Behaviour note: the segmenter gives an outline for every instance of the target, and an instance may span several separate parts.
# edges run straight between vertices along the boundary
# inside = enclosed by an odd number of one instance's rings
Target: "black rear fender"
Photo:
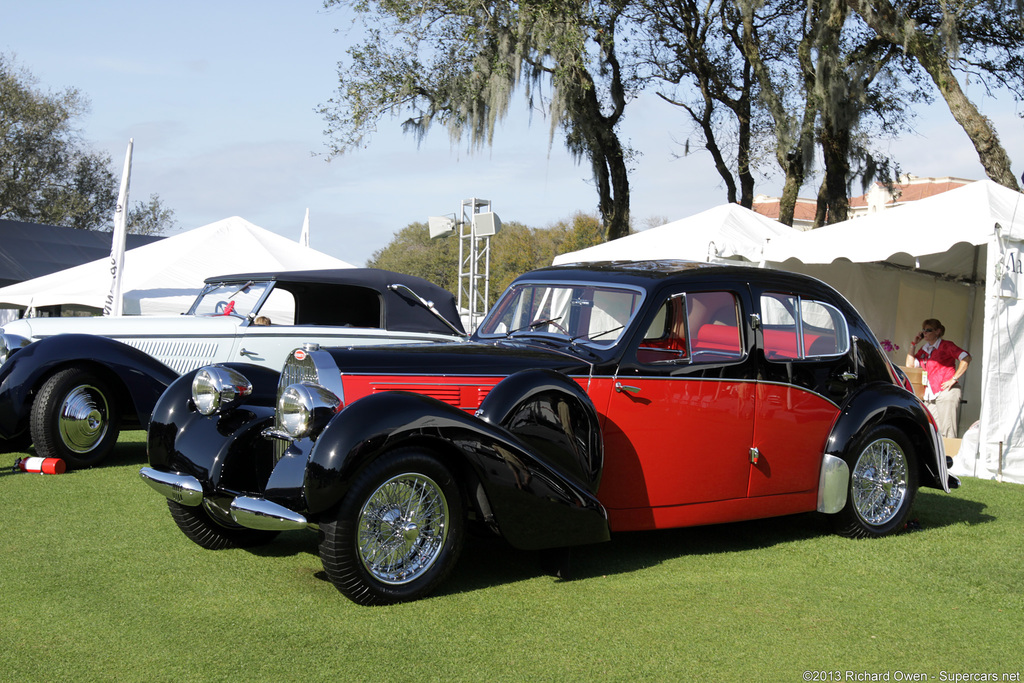
[[[902,388],[888,383],[877,383],[866,386],[851,397],[842,408],[842,412],[834,425],[827,444],[840,444],[842,448],[833,448],[827,451],[831,455],[842,458],[849,462],[852,455],[845,450],[858,441],[860,436],[875,426],[882,424],[892,425],[904,433],[910,440],[919,465],[921,486],[944,489],[943,475],[946,468],[940,466],[932,433],[933,429],[926,409],[914,395]]]

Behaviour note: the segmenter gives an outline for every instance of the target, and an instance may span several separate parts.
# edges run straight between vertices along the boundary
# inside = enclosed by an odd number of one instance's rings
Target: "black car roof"
[[[420,305],[412,301],[408,295],[390,290],[389,285],[405,285],[421,297],[431,302],[442,315],[461,331],[462,327],[455,298],[450,292],[422,278],[380,269],[366,268],[348,268],[298,271],[241,273],[206,278],[205,283],[243,283],[249,281],[275,281],[283,286],[289,283],[367,287],[380,293],[385,302],[386,328],[393,330],[422,331],[449,334],[453,332]]]
[[[645,261],[612,261],[569,264],[548,267],[527,273],[517,279],[528,281],[534,279],[572,281],[591,279],[596,276],[604,282],[635,286],[650,291],[676,283],[691,282],[697,279],[720,282],[749,282],[787,290],[791,289],[819,295],[827,294],[829,298],[843,302],[844,306],[849,306],[844,297],[829,285],[811,276],[777,269],[761,268],[751,265],[730,265],[680,260],[649,260]]]
[[[244,273],[214,276],[206,279],[205,283],[232,282],[244,282],[248,280],[273,280],[283,282],[312,282],[326,284],[344,284],[359,285],[383,289],[389,284],[405,284],[411,287],[415,285],[445,291],[425,279],[380,269],[368,268],[344,268],[338,269],[303,270],[295,271],[271,271]]]

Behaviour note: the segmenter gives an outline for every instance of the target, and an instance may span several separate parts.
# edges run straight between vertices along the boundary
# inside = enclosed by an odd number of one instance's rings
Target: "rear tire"
[[[30,413],[30,431],[37,455],[46,458],[60,458],[71,468],[84,468],[98,464],[112,452],[119,436],[120,420],[119,408],[108,384],[94,373],[79,367],[72,367],[57,372],[44,382],[32,405]]]
[[[251,529],[239,526],[229,527],[214,520],[202,506],[187,506],[168,499],[167,503],[172,517],[179,528],[187,537],[201,547],[211,550],[219,550],[231,548],[248,548],[270,543],[280,532]]]
[[[850,479],[846,506],[836,516],[836,533],[853,538],[878,537],[887,535],[903,529],[912,506],[918,485],[917,459],[909,440],[903,432],[890,425],[881,425],[873,428],[858,442],[849,459]]]
[[[377,605],[416,600],[429,594],[447,577],[461,553],[465,525],[459,486],[448,469],[434,455],[408,447],[382,457],[357,476],[342,502],[321,525],[320,555],[326,574],[339,591],[359,605]]]

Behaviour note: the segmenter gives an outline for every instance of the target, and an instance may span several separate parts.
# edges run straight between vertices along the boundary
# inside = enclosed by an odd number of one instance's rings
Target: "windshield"
[[[233,315],[241,317],[245,317],[252,313],[270,285],[269,281],[255,283],[251,282],[245,283],[219,284],[207,285],[201,293],[189,313],[193,315]]]
[[[546,334],[566,337],[572,340],[600,346],[609,346],[615,343],[629,324],[642,299],[642,293],[636,290],[606,285],[559,283],[520,283],[511,287],[481,324],[477,334],[482,337],[491,337],[533,334]]]

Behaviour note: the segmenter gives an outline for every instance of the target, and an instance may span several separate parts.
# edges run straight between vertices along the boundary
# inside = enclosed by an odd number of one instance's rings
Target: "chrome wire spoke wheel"
[[[851,492],[853,505],[858,515],[869,525],[882,526],[893,520],[900,511],[909,493],[909,483],[907,457],[900,445],[891,439],[879,439],[869,444],[861,454],[852,473]]]
[[[440,486],[431,478],[419,473],[402,473],[386,481],[371,494],[359,512],[357,520],[357,550],[362,565],[376,579],[386,584],[397,585],[414,581],[428,571],[440,555],[448,535],[449,512],[448,503]]]
[[[61,405],[58,418],[58,429],[61,440],[69,450],[75,453],[87,453],[94,449],[103,439],[107,432],[109,409],[103,393],[94,386],[84,385],[75,388],[66,395]]]

